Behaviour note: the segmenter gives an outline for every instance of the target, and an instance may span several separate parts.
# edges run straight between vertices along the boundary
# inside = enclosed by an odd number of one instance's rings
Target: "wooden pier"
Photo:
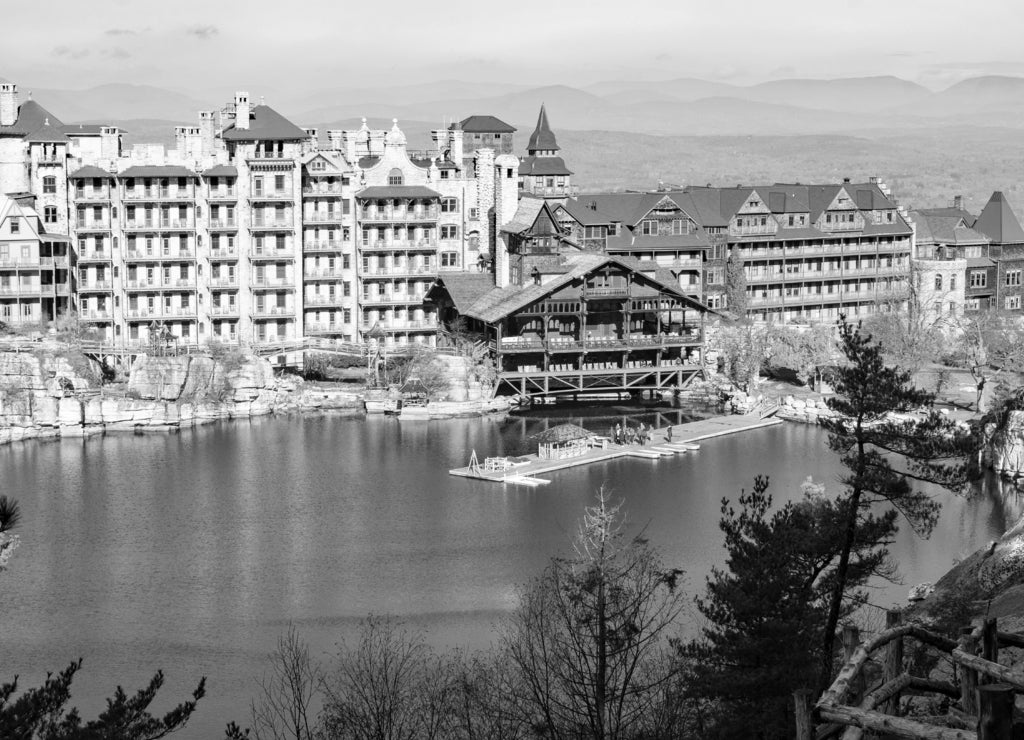
[[[536,476],[573,467],[623,458],[645,459],[654,460],[700,449],[697,442],[721,436],[754,430],[782,424],[782,420],[774,418],[763,418],[759,411],[750,414],[715,417],[672,426],[672,441],[668,442],[668,428],[656,429],[651,435],[647,445],[619,445],[610,443],[604,448],[594,448],[581,455],[559,459],[541,459],[534,453],[518,459],[527,461],[506,469],[492,469],[476,463],[475,453],[469,466],[449,470],[451,475],[500,483],[510,483],[528,485],[541,485],[551,482]]]

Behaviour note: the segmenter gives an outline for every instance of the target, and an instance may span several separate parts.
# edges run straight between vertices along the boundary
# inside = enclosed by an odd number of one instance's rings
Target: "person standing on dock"
[[[621,424],[617,423],[614,428],[614,436],[613,438],[616,444],[622,444],[623,438],[623,434]]]
[[[673,428],[670,424],[667,428],[666,436],[667,440],[667,442],[671,443],[673,439]]]

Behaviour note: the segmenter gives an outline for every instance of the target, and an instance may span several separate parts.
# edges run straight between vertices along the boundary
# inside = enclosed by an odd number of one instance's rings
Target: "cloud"
[[[115,47],[110,49],[106,49],[101,52],[102,57],[115,59],[123,59],[130,58],[133,54],[120,47]]]
[[[193,26],[187,29],[186,34],[194,36],[201,40],[206,40],[218,34],[219,30],[216,26],[210,25],[206,25],[204,26]]]
[[[90,55],[90,49],[72,47],[65,45],[61,45],[56,47],[51,51],[54,56],[69,58],[75,60],[84,58]]]
[[[109,29],[104,32],[104,35],[113,36],[136,35],[137,33],[136,31],[131,29],[117,28],[112,28],[114,29]]]
[[[664,62],[668,61],[672,59],[671,55],[663,52],[658,54],[654,57],[655,61]]]

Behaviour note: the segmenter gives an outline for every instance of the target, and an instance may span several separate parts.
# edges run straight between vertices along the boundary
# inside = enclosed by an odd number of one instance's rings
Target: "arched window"
[[[398,168],[393,168],[388,175],[388,185],[395,186],[400,186],[404,184],[403,172]]]
[[[468,234],[468,245],[471,250],[479,249],[480,241],[479,232],[473,231]]]
[[[935,275],[935,290],[942,290],[943,282],[942,275]]]

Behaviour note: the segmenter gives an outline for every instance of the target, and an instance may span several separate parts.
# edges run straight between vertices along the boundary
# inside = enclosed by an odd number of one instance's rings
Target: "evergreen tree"
[[[744,268],[743,260],[737,248],[733,247],[730,252],[726,265],[725,276],[727,304],[727,309],[741,318],[747,317],[748,301],[746,290],[747,283]]]
[[[910,372],[885,365],[882,347],[842,317],[839,322],[839,347],[847,363],[836,371],[835,396],[826,401],[834,416],[820,421],[829,433],[829,448],[838,454],[847,472],[840,480],[846,489],[839,500],[844,519],[840,553],[822,641],[822,669],[819,676],[819,688],[823,689],[831,679],[836,630],[843,611],[843,599],[852,577],[851,562],[860,530],[866,525],[870,512],[896,510],[920,537],[931,534],[942,506],[916,485],[929,482],[957,492],[968,483],[968,461],[978,446],[975,437],[932,409],[935,395],[913,387]],[[925,412],[924,416],[913,418],[892,418],[892,412]]]
[[[726,568],[711,571],[705,596],[697,600],[698,609],[708,621],[699,638],[681,646],[680,654],[687,667],[687,694],[709,704],[709,722],[701,736],[722,738],[755,737],[770,740],[794,737],[792,691],[814,685],[820,660],[819,651],[844,528],[844,507],[823,495],[824,487],[805,482],[803,499],[771,513],[773,499],[767,492],[769,479],[758,476],[750,493],[741,492],[738,511],[724,498],[720,526],[725,536]],[[877,517],[867,515],[856,533],[847,575],[847,600],[841,615],[846,616],[865,595],[858,589],[873,575],[891,573],[886,550],[896,530],[896,513],[891,511]]]

